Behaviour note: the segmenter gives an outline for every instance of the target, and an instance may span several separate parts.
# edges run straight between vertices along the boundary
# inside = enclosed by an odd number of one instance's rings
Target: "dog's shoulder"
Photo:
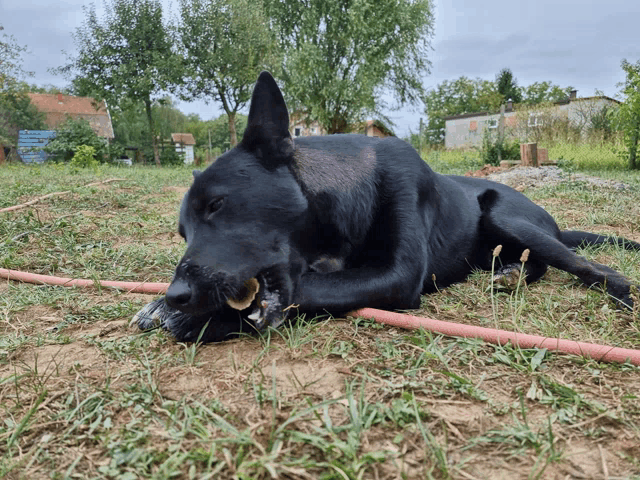
[[[345,135],[316,136],[299,138],[294,141],[293,166],[294,170],[307,191],[312,194],[318,194],[322,192],[349,192],[374,183],[379,164],[376,146],[379,140],[361,135]]]

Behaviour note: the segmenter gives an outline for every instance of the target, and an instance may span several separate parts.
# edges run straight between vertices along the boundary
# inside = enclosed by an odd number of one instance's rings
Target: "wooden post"
[[[537,143],[526,143],[524,144],[520,144],[521,162],[521,166],[531,166],[538,167],[537,156]]]
[[[548,148],[537,148],[537,160],[538,166],[543,166],[541,165],[549,164],[548,152]]]

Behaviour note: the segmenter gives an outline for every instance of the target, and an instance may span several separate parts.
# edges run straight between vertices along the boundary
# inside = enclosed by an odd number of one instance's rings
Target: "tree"
[[[38,130],[45,129],[46,125],[44,121],[45,115],[37,110],[37,109],[32,103],[24,87],[17,86],[12,89],[4,92],[0,92],[0,145],[4,143],[8,145],[16,144],[19,130]]]
[[[19,129],[40,129],[45,128],[44,117],[32,104],[27,94],[28,90],[27,85],[22,81],[24,77],[32,76],[33,72],[26,72],[22,67],[22,57],[28,48],[18,45],[14,37],[3,33],[0,39],[0,150],[3,144],[16,143]],[[0,31],[4,30],[0,24]],[[0,158],[5,158],[1,153]]]
[[[629,165],[630,169],[635,169],[640,168],[640,162],[637,162],[637,157],[638,145],[640,138],[640,60],[633,64],[623,59],[621,65],[626,75],[626,80],[618,85],[622,88],[621,93],[625,101],[618,110],[618,116],[622,130],[623,128],[625,141],[629,158]]]
[[[180,8],[180,18],[177,26],[179,49],[183,54],[183,60],[185,71],[179,90],[182,99],[189,100],[200,98],[219,100],[228,118],[228,127],[232,147],[237,144],[236,117],[238,110],[245,106],[250,99],[254,83],[261,70],[268,69],[272,70],[282,62],[275,37],[272,33],[261,2],[253,0],[179,0]]]
[[[382,92],[390,92],[399,105],[419,100],[423,93],[422,77],[429,72],[428,56],[433,28],[433,6],[431,0],[306,0],[303,5],[297,0],[264,0],[267,12],[278,32],[281,49],[285,52],[284,69],[282,78],[290,109],[303,115],[309,121],[317,121],[330,133],[349,131],[350,125],[364,120],[366,115],[380,115],[385,104],[381,99]]]
[[[172,40],[162,18],[162,5],[160,0],[111,0],[106,5],[106,16],[101,20],[97,17],[95,5],[84,9],[86,17],[84,24],[75,31],[73,37],[78,53],[67,65],[57,70],[67,75],[77,74],[72,82],[78,93],[104,99],[113,105],[124,99],[144,104],[155,162],[160,165],[159,153],[152,111],[153,101],[165,93],[169,85],[176,83],[180,74],[180,66],[172,50]]]
[[[520,89],[517,84],[517,81],[509,68],[503,68],[496,77],[496,84],[498,92],[502,95],[505,101],[511,100],[515,103],[520,103],[522,99],[522,94]]]
[[[443,141],[442,131],[444,131],[445,123],[444,117],[455,115],[485,111],[496,112],[500,107],[503,101],[503,96],[498,92],[496,84],[491,81],[483,80],[479,78],[473,79],[464,76],[452,81],[444,81],[428,92],[423,98],[427,118],[426,139],[428,143],[437,144]]]
[[[521,87],[521,95],[522,103],[529,105],[535,105],[543,103],[551,103],[564,100],[569,97],[570,93],[574,88],[570,86],[563,88],[548,81],[544,81],[542,82],[536,82],[526,87]]]
[[[18,45],[14,37],[3,32],[0,41],[0,93],[4,93],[11,90],[15,89],[20,82],[22,78],[33,75],[33,73],[24,71],[22,67],[22,55],[27,51],[27,47]],[[0,25],[0,31],[4,31],[4,27]]]

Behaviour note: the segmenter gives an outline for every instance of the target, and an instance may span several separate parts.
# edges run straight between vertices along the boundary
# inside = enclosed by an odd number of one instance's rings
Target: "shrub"
[[[69,165],[73,168],[89,168],[96,169],[100,164],[95,157],[95,148],[92,146],[85,145],[79,145],[76,149],[75,153]]]
[[[177,152],[173,147],[163,148],[160,154],[160,159],[161,165],[166,166],[175,166],[184,165],[184,154]]]
[[[504,138],[500,139],[494,137],[489,130],[486,130],[483,139],[483,144],[481,152],[481,156],[483,163],[497,166],[501,160],[515,160],[520,158],[520,151],[519,142],[515,139],[508,140]]]
[[[82,119],[72,119],[70,118],[56,130],[56,137],[50,141],[44,150],[53,156],[53,161],[70,161],[75,155],[79,146],[88,146],[93,147],[95,157],[100,161],[106,161],[108,157],[109,151],[107,140],[97,136],[87,121]]]

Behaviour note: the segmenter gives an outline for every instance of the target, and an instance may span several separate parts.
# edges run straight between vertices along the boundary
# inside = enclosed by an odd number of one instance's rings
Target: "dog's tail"
[[[640,243],[621,237],[615,237],[580,231],[574,231],[567,230],[561,231],[561,235],[560,239],[564,245],[571,249],[575,250],[576,248],[603,244],[609,244],[619,246],[625,249],[630,250],[640,251]]]

